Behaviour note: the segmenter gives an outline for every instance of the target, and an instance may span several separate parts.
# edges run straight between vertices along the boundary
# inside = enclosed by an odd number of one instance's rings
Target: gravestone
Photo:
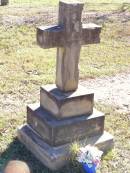
[[[0,0],[0,6],[3,6],[8,4],[9,2],[9,0]]]
[[[18,137],[23,144],[45,165],[52,170],[57,170],[66,164],[71,156],[70,149],[71,144],[76,140],[80,143],[85,145],[89,144],[97,146],[102,150],[105,151],[113,147],[113,136],[108,133],[104,131],[104,122],[105,118],[104,113],[97,111],[94,107],[94,93],[91,91],[78,84],[79,80],[79,75],[78,66],[80,54],[81,45],[100,43],[100,37],[101,27],[95,24],[82,24],[81,19],[83,7],[84,4],[76,1],[69,3],[71,2],[60,1],[59,6],[59,14],[58,25],[41,27],[37,28],[37,41],[39,45],[43,48],[50,48],[57,47],[57,55],[56,78],[56,84],[42,86],[40,92],[40,103],[32,104],[27,107],[27,124],[23,126],[18,129]]]

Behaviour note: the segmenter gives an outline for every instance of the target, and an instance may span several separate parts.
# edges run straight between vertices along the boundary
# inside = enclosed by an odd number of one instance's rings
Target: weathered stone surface
[[[88,115],[92,114],[93,110],[94,95],[92,91],[88,90],[84,87],[79,85],[78,89],[74,92],[69,92],[65,93],[59,90],[54,84],[50,85],[52,84],[41,87],[40,98],[40,105],[44,108],[49,111],[56,117],[59,119],[64,118],[75,116],[78,116],[84,114]]]
[[[56,84],[59,89],[65,92],[72,91],[76,90],[78,86],[79,74],[78,65],[79,61],[80,51],[81,48],[80,43],[76,42],[70,43],[68,43],[68,45],[62,48],[58,48],[57,53],[57,60],[56,77]]]
[[[38,160],[39,160],[46,166],[50,169],[53,170],[57,170],[63,167],[68,162],[71,155],[70,150],[70,144],[63,145],[59,147],[52,147],[44,142],[38,134],[31,128],[27,125],[24,126],[18,129],[18,137],[19,139],[27,148],[29,150],[33,153]],[[101,135],[100,135],[90,138],[88,138],[82,141],[81,142],[80,140],[81,144],[87,145],[90,144],[96,146],[100,147],[98,148],[105,152],[112,148],[113,146],[113,136],[106,132],[105,132]]]
[[[58,25],[51,27],[41,27],[37,28],[37,41],[40,46],[44,48],[48,48],[57,47],[57,58],[56,79],[56,84],[59,89],[65,92],[73,91],[77,89],[78,85],[79,76],[79,72],[78,68],[80,53],[81,46],[82,44],[86,44],[99,43],[100,41],[100,37],[101,27],[97,25],[93,24],[87,24],[82,26],[81,18],[83,7],[84,4],[79,2],[68,2],[60,1],[59,6],[59,14]]]
[[[63,34],[63,27],[61,26],[56,25],[52,26],[44,26],[44,27],[42,26],[37,28],[37,41],[38,45],[42,47],[43,48],[50,48],[63,46],[62,39],[61,41]]]
[[[50,169],[53,170],[57,170],[63,166],[64,166],[65,162],[66,159],[69,154],[69,151],[65,149],[66,147],[67,146],[61,147],[52,147],[43,141],[37,133],[31,128],[27,125],[24,126],[18,129],[18,137],[19,139],[27,148],[29,150],[33,153],[38,160],[39,160],[46,166]]]
[[[42,26],[37,28],[37,42],[39,46],[46,49],[46,48],[63,47],[66,45],[64,35],[64,30],[63,26],[59,25],[55,25],[53,26]],[[93,44],[100,43],[100,38],[101,26],[91,23],[87,23],[89,24],[82,24],[82,29],[81,40],[80,44],[82,45],[89,44]]]
[[[72,91],[77,89],[78,85],[79,74],[78,67],[79,59],[80,55],[81,43],[82,25],[81,20],[81,16],[83,8],[83,4],[81,3],[68,3],[61,1],[59,4],[59,24],[62,26],[64,26],[64,36],[63,41],[65,46],[61,48],[62,47],[58,48],[57,55],[57,59],[56,78],[56,84],[59,89],[63,91]]]
[[[89,44],[100,43],[100,36],[101,30],[101,26],[91,23],[87,23],[89,24],[83,24],[82,29],[83,27],[82,32],[82,45]]]
[[[9,0],[0,0],[0,5],[3,6],[8,4],[9,2]]]
[[[67,143],[72,142],[75,140],[84,139],[82,138],[88,137],[95,136],[103,133],[104,129],[104,118],[105,120],[104,114],[96,110],[89,116],[83,116],[72,118],[64,119],[60,120],[60,121],[53,117],[52,116],[50,113],[41,108],[39,104],[33,104],[29,106],[28,105],[27,118],[27,123],[41,136],[44,141],[53,146],[63,145],[63,144]]]

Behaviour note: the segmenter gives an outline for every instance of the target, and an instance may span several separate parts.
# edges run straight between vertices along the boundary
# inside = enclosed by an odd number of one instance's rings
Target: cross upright
[[[43,48],[52,48],[57,47],[56,80],[56,84],[58,88],[64,92],[68,92],[76,90],[78,86],[79,76],[79,72],[78,68],[79,60],[80,55],[81,45],[98,43],[100,42],[100,38],[101,26],[96,25],[91,23],[87,24],[82,24],[81,20],[84,3],[79,2],[77,1],[73,1],[69,2],[61,0],[59,3],[59,10],[58,25],[37,27],[37,41],[39,45]]]

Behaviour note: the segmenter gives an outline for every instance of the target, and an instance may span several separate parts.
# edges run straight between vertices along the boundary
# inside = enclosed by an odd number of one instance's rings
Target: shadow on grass
[[[26,149],[24,145],[20,143],[20,142],[16,137],[13,141],[3,153],[1,154],[0,159],[0,166],[2,170],[5,165],[6,165],[8,161],[13,160],[20,160],[24,161],[28,164],[31,169],[32,173],[81,173],[81,169],[79,165],[75,163],[71,163],[60,170],[58,171],[51,171],[47,168],[42,165],[35,157],[31,152]]]

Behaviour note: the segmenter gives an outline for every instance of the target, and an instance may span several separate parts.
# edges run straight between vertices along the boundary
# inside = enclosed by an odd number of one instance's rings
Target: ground
[[[12,0],[10,6],[0,7],[0,151],[1,155],[0,160],[0,170],[9,159],[21,159],[27,161],[34,172],[38,173],[42,171],[44,173],[50,173],[50,171],[42,166],[25,148],[16,138],[16,130],[18,126],[26,122],[26,105],[35,102],[39,100],[39,89],[40,85],[48,83],[54,83],[55,75],[55,63],[56,49],[44,50],[38,47],[36,41],[36,26],[43,24],[49,24],[56,23],[57,17],[57,9],[56,5],[58,1],[47,1],[43,0],[39,1],[33,1],[30,6],[29,0],[27,4],[17,0]],[[93,0],[91,3],[86,3],[83,15],[83,22],[91,21],[102,25],[101,43],[97,45],[91,45],[83,47],[81,53],[80,66],[80,79],[82,84],[95,90],[95,106],[100,110],[106,113],[105,129],[115,136],[115,149],[110,152],[103,158],[102,165],[99,171],[101,173],[129,173],[130,167],[129,161],[130,159],[130,129],[128,129],[130,125],[130,95],[129,85],[130,81],[130,35],[130,6],[127,1],[119,0],[112,1],[120,3],[98,4],[95,2],[102,2],[99,0]],[[74,162],[57,173],[74,172],[78,173],[81,172],[80,167]],[[103,3],[107,1],[102,0]],[[48,5],[50,2],[52,6]]]
[[[89,79],[85,81],[81,81],[81,84],[88,88],[89,89],[93,89],[95,94],[95,101],[99,103],[112,105],[119,111],[117,112],[124,113],[129,113],[130,111],[130,86],[129,88],[130,80],[130,72],[126,73],[121,73],[114,76],[108,77],[102,77],[94,79]]]

